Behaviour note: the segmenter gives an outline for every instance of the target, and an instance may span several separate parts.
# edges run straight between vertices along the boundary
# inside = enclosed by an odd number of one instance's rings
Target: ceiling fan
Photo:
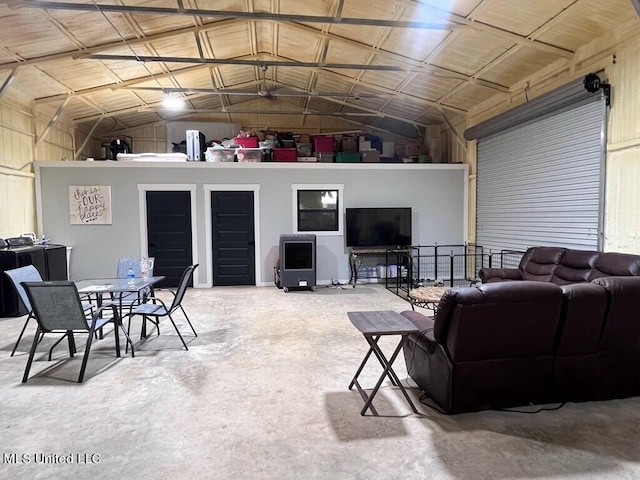
[[[263,75],[263,84],[262,88],[258,92],[258,96],[271,100],[275,100],[273,92],[268,87],[266,81],[266,72],[269,66],[265,64],[261,64],[259,67],[260,71],[262,71]]]
[[[284,86],[278,86],[270,89],[267,82],[266,73],[268,69],[268,64],[261,64],[258,67],[262,73],[262,77],[260,81],[259,89],[251,91],[222,88],[199,88],[177,87],[141,87],[131,86],[122,88],[133,90],[160,91],[167,94],[171,93],[214,94],[218,95],[245,96],[256,96],[270,100],[274,100],[278,97],[301,97],[351,98],[357,100],[369,98],[388,98],[393,96],[393,94],[387,93],[359,93],[337,92],[315,92],[303,90],[297,90],[288,89]]]
[[[357,93],[335,92],[322,92],[287,90],[283,87],[273,88],[269,89],[264,86],[257,91],[251,91],[230,89],[175,87],[138,87],[133,86],[121,88],[129,90],[154,91],[160,91],[166,93],[172,93],[174,92],[192,94],[198,93],[222,95],[251,96],[257,96],[269,98],[273,98],[278,96],[285,97],[315,97],[352,98],[356,100],[371,98],[386,98],[393,97],[393,94],[383,93]]]

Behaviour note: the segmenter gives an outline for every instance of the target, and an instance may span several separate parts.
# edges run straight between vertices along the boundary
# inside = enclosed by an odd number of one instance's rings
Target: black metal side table
[[[400,389],[414,413],[418,412],[392,367],[395,360],[406,341],[409,334],[420,331],[411,321],[394,311],[362,311],[360,312],[348,312],[347,315],[351,322],[363,335],[370,347],[349,385],[350,391],[355,385],[366,404],[360,412],[364,416],[367,410],[371,410],[372,414],[377,416],[378,414],[372,403],[385,377],[388,377],[392,384]],[[360,374],[373,352],[384,369],[371,393],[367,394],[357,380]],[[400,340],[391,356],[387,359],[378,344],[379,339],[386,335],[402,335]]]

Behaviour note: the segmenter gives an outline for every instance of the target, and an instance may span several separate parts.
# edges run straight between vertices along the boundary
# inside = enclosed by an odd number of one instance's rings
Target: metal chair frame
[[[87,338],[84,355],[78,379],[78,384],[83,381],[93,339],[98,329],[114,319],[118,313],[114,305],[106,305],[93,312],[91,318],[87,318],[75,284],[69,281],[52,281],[48,282],[21,282],[33,309],[33,315],[38,325],[22,380],[22,384],[27,382],[37,346],[41,336],[50,333],[64,333],[69,343],[69,356],[74,357],[75,347],[74,333],[81,332],[87,333]],[[118,330],[114,329],[116,352],[118,356],[120,351]],[[103,317],[102,312],[107,309],[112,309],[112,317]]]
[[[140,301],[136,304],[132,305],[131,310],[126,316],[128,317],[127,332],[130,334],[131,318],[136,315],[142,316],[143,320],[141,334],[141,338],[146,336],[146,321],[149,321],[156,326],[157,334],[160,335],[159,325],[161,317],[168,317],[177,333],[185,349],[189,349],[172,316],[175,311],[179,309],[181,310],[195,337],[197,337],[197,333],[192,324],[186,312],[181,304],[187,289],[189,282],[192,280],[193,274],[198,264],[186,267],[183,272],[176,292],[171,292],[174,296],[171,304],[168,308],[166,303],[154,296],[149,303],[143,303]]]
[[[27,317],[16,342],[11,352],[10,356],[14,356],[30,321],[34,317],[33,310],[26,292],[21,283],[24,282],[42,282],[43,280],[38,270],[32,265],[25,266],[5,271],[4,273],[8,276],[14,286],[20,300],[25,308],[28,312]],[[83,302],[83,308],[87,311],[92,312],[94,307],[90,302]],[[64,338],[64,336],[50,348],[49,357],[51,357],[52,351]]]

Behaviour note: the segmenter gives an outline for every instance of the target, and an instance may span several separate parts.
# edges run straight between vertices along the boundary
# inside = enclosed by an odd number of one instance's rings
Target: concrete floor
[[[47,339],[40,347],[27,385],[20,382],[33,332],[31,327],[17,356],[8,356],[24,319],[0,319],[0,478],[19,479],[328,479],[640,479],[640,398],[567,405],[558,410],[529,414],[490,411],[446,417],[417,402],[421,392],[410,389],[421,413],[413,415],[399,392],[386,381],[375,402],[381,417],[360,417],[362,401],[358,393],[346,388],[368,346],[348,320],[345,312],[361,310],[406,310],[409,305],[377,284],[344,289],[317,287],[315,292],[284,292],[273,287],[220,287],[188,291],[184,304],[200,336],[189,339],[189,351],[184,351],[169,322],[162,325],[162,335],[139,344],[136,357],[115,358],[111,332],[93,346],[84,384],[75,383],[82,354],[69,361],[64,347],[57,349],[53,362],[46,362]],[[373,364],[363,373],[362,385],[373,386],[381,370]],[[395,368],[402,379],[407,375],[401,358]],[[180,322],[182,333],[188,333],[188,327]],[[385,351],[394,345],[386,341]]]

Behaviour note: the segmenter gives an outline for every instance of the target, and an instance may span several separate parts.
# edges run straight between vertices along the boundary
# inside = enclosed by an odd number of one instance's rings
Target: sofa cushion
[[[522,270],[522,279],[535,281],[550,282],[557,267],[565,253],[567,249],[559,247],[533,247],[528,249],[524,256],[522,257],[519,268]]]
[[[594,267],[589,277],[589,281],[599,278],[609,276],[640,276],[640,255],[610,252],[600,254],[594,263]]]
[[[504,281],[522,280],[522,270],[515,268],[495,268],[483,267],[478,271],[478,276],[483,283],[499,282]]]
[[[595,264],[601,253],[594,251],[574,250],[568,249],[562,257],[558,266],[554,271],[551,281],[558,285],[564,285],[587,282],[591,280],[590,277]]]
[[[563,323],[558,341],[557,356],[570,356],[595,354],[597,351],[608,302],[607,292],[603,286],[592,283],[578,283],[569,285],[565,285],[561,287],[564,299],[563,308]]]
[[[638,305],[640,301],[640,277],[634,276],[610,276],[597,279],[592,282],[605,288],[609,297],[607,316],[601,336],[599,350],[613,350],[638,353],[640,360],[640,320],[638,316]]]
[[[436,341],[441,344],[445,344],[453,361],[471,361],[504,358],[513,358],[552,354],[562,303],[562,290],[552,283],[528,281],[481,284],[480,286],[451,289],[442,297],[435,319],[434,332]]]

